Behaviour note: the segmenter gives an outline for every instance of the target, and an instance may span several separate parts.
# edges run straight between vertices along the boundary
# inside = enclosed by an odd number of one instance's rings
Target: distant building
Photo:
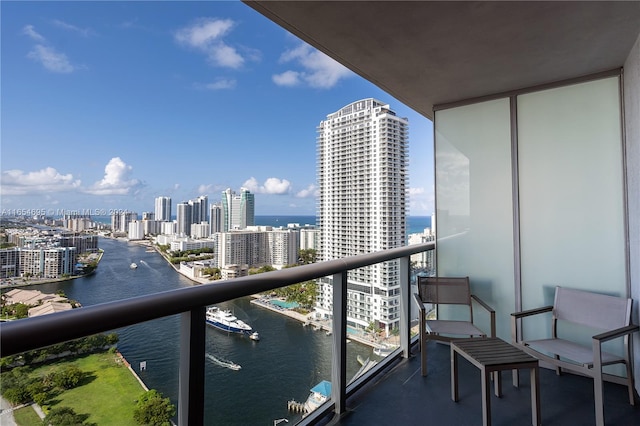
[[[210,227],[208,222],[204,221],[205,222],[191,224],[190,234],[192,238],[197,239],[208,238],[210,234]]]
[[[35,249],[20,248],[19,253],[19,276],[45,278],[57,278],[65,274],[74,275],[77,256],[77,251],[75,247],[55,247],[57,248]]]
[[[220,204],[211,204],[209,213],[210,225],[210,234],[218,232],[222,232],[222,208]]]
[[[155,199],[155,220],[162,221],[171,221],[172,208],[171,207],[171,198],[162,196]]]
[[[176,234],[177,230],[177,221],[173,221],[169,222],[161,222],[160,225],[160,234],[171,235]]]
[[[313,249],[318,250],[320,246],[319,242],[320,234],[320,230],[313,228],[304,228],[300,230],[300,244],[299,249],[304,250]]]
[[[249,269],[247,265],[239,265],[231,264],[226,266],[220,270],[222,280],[223,279],[231,279],[240,277],[244,276],[248,276],[248,271]]]
[[[138,219],[138,215],[134,212],[124,211],[122,212],[116,212],[111,215],[111,228],[113,233],[122,233],[127,234],[128,232],[129,223],[133,221]]]
[[[177,205],[177,225],[176,234],[183,236],[190,236],[190,230],[192,222],[192,205],[187,202],[182,202]]]
[[[143,240],[145,236],[144,227],[143,221],[133,220],[135,221],[130,222],[128,232],[128,240]]]
[[[15,248],[0,249],[0,278],[8,278],[17,276],[19,268],[19,248],[13,247]]]
[[[255,206],[254,195],[247,188],[241,188],[240,195],[228,189],[222,192],[221,206],[222,212],[222,231],[241,230],[249,226],[255,225]]]
[[[319,260],[325,261],[406,246],[406,225],[408,146],[408,120],[397,116],[389,106],[377,100],[369,98],[352,103],[329,115],[318,125],[317,148],[317,162],[319,193],[317,218],[320,232]],[[347,322],[349,326],[362,329],[373,322],[388,333],[399,325],[400,283],[398,259],[348,271]],[[332,286],[331,277],[319,279],[319,292],[316,307],[321,316],[329,317],[332,313]]]
[[[202,222],[208,222],[209,207],[208,206],[208,198],[205,194],[195,199],[189,201],[188,203],[191,207],[191,223],[194,224],[194,223],[198,224]]]

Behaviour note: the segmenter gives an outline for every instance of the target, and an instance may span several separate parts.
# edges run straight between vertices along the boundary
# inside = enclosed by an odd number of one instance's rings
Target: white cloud
[[[236,79],[228,79],[220,78],[215,81],[211,83],[203,84],[195,84],[196,88],[206,90],[219,90],[232,89],[236,87]]]
[[[72,174],[62,174],[52,167],[47,168],[32,172],[26,172],[19,170],[10,170],[2,172],[0,184],[2,195],[24,195],[38,193],[47,193],[77,190],[81,186],[81,181],[74,178]]]
[[[60,73],[70,73],[75,70],[74,66],[69,61],[65,54],[57,52],[54,48],[39,44],[34,46],[33,50],[29,52],[27,56],[37,62],[41,63],[44,67],[50,71]]]
[[[409,195],[414,196],[422,194],[425,192],[425,189],[421,187],[419,188],[409,188]]]
[[[300,85],[301,83],[300,73],[293,71],[289,70],[284,72],[280,74],[276,74],[272,76],[272,79],[275,84],[279,86],[284,86],[291,87]]]
[[[53,20],[53,24],[58,27],[69,31],[75,32],[83,36],[83,37],[87,37],[93,34],[92,30],[88,28],[83,29],[68,23],[58,20]]]
[[[59,52],[53,47],[48,44],[46,39],[35,30],[33,25],[26,25],[23,29],[23,33],[38,43],[33,48],[27,55],[27,57],[42,64],[47,70],[58,73],[70,73],[76,70],[76,66],[72,65],[67,57],[64,53]]]
[[[235,69],[240,67],[245,63],[245,58],[238,53],[237,49],[229,45],[222,40],[227,35],[228,35],[235,25],[234,21],[229,19],[205,18],[201,18],[191,25],[180,29],[174,33],[175,40],[179,43],[188,47],[193,48],[202,52],[206,55],[208,62],[215,66],[226,67]]]
[[[258,181],[253,176],[241,186],[254,193],[273,194],[279,195],[286,194],[290,191],[291,185],[289,181],[285,179],[281,179],[273,177],[269,178],[265,181],[263,185],[260,185]]]
[[[316,196],[318,195],[318,190],[315,184],[310,184],[307,188],[299,191],[295,196],[299,198],[304,198]]]
[[[296,85],[300,82],[304,82],[311,87],[316,88],[326,89],[334,87],[341,79],[353,76],[352,72],[323,53],[306,44],[301,44],[293,49],[285,51],[281,56],[280,61],[284,63],[293,62],[302,68],[302,71],[287,70],[283,73],[275,75],[272,78],[277,85],[289,86]]]
[[[136,190],[143,185],[139,180],[130,178],[132,166],[128,165],[118,157],[113,157],[105,167],[105,174],[102,180],[98,181],[90,188],[85,191],[94,195],[127,195]]]
[[[202,194],[207,194],[220,193],[224,188],[220,187],[219,185],[209,184],[202,184],[198,186],[197,193]]]
[[[44,42],[45,38],[37,32],[35,30],[33,25],[26,25],[23,29],[22,33],[28,36],[34,40],[38,42]]]

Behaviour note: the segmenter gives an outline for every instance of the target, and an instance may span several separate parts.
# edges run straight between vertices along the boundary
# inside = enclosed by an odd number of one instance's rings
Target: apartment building
[[[406,204],[408,149],[408,120],[396,115],[389,105],[370,98],[354,102],[329,115],[319,124],[317,137],[319,198],[317,217],[320,230],[319,260],[326,261],[404,246],[406,242]],[[399,325],[399,295],[398,262],[394,261],[370,266],[348,272],[348,290],[347,321],[351,327],[365,328],[372,322],[388,332]],[[321,316],[330,317],[332,285],[330,277],[319,281],[319,292],[316,308]]]
[[[155,199],[155,219],[159,221],[171,221],[171,198],[162,196]]]

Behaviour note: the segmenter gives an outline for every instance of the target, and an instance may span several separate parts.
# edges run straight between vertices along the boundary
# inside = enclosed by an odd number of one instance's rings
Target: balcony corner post
[[[410,256],[399,257],[400,296],[400,314],[399,329],[400,343],[402,350],[403,358],[409,358],[410,354],[410,334],[411,328],[410,324],[411,318],[411,281],[410,277],[411,273],[410,262]]]
[[[331,394],[335,407],[335,414],[343,414],[346,410],[346,325],[347,271],[333,275],[333,310],[332,333],[333,338],[332,365],[332,389]]]
[[[179,381],[178,410],[178,425],[183,426],[204,425],[204,376],[205,330],[206,326],[205,319],[205,306],[181,313]]]

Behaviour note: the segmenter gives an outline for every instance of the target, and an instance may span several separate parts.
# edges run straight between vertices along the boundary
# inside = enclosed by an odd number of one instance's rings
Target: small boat
[[[311,392],[304,404],[304,409],[306,413],[310,413],[316,409],[329,399],[331,395],[331,383],[325,380],[323,380],[311,389],[310,392]]]
[[[228,332],[251,335],[253,331],[252,327],[236,317],[228,310],[223,310],[214,306],[206,308],[206,323],[220,330]]]
[[[131,269],[135,269],[139,266],[135,263],[131,263],[130,266]]]
[[[212,355],[208,353],[204,355],[213,362],[218,365],[232,370],[237,371],[241,369],[242,368],[240,365],[233,362],[217,358]]]
[[[381,357],[385,357],[392,353],[396,348],[395,346],[385,344],[381,344],[374,347],[373,352],[376,355]]]
[[[251,340],[258,341],[260,340],[259,333],[256,331],[255,331],[248,335]]]

